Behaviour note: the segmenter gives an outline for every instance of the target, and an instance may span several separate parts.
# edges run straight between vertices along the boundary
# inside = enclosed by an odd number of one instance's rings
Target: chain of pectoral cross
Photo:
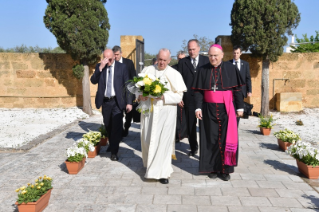
[[[220,66],[220,69],[219,69],[217,78],[215,80],[214,69],[213,67],[212,72],[214,73],[212,73],[214,85],[215,86],[210,89],[214,89],[213,90],[215,93],[216,89],[218,89],[217,85],[216,87],[218,79],[220,74],[221,68]]]

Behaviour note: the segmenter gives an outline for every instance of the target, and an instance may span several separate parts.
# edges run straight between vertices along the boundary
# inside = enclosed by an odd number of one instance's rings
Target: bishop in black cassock
[[[242,79],[238,70],[234,65],[228,62],[222,62],[223,55],[222,46],[215,44],[210,47],[209,54],[210,63],[201,67],[196,76],[192,88],[195,92],[195,105],[196,107],[195,116],[201,120],[200,129],[200,150],[199,173],[208,173],[209,178],[215,178],[219,175],[223,180],[230,180],[230,175],[228,174],[234,172],[234,167],[238,162],[238,134],[235,108],[237,108],[237,115],[241,116],[243,112],[243,96],[241,93]]]

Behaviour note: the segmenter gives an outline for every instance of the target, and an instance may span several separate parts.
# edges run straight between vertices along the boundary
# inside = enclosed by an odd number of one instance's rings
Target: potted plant
[[[48,205],[51,193],[52,188],[51,184],[52,182],[52,178],[48,177],[45,174],[44,177],[39,177],[39,178],[35,180],[35,184],[28,183],[27,186],[23,186],[15,190],[18,194],[18,198],[16,204],[18,208],[19,212],[39,212],[43,211],[46,206]]]
[[[65,162],[66,166],[68,170],[69,174],[76,174],[84,167],[86,156],[87,158],[87,152],[85,148],[83,147],[78,147],[77,144],[74,144],[73,146],[67,149],[67,159]]]
[[[94,145],[94,150],[92,151],[91,149],[88,153],[88,158],[93,158],[99,153],[100,149],[100,145],[101,133],[96,131],[89,131],[89,132],[83,135],[83,139],[84,139],[90,142]]]
[[[107,135],[108,137],[107,132],[105,126],[102,124],[99,128],[100,134],[101,132],[101,137],[100,146],[106,146],[107,144],[108,139]]]
[[[287,147],[291,145],[300,140],[300,139],[299,135],[290,130],[286,129],[284,130],[280,130],[279,132],[275,132],[274,135],[277,138],[279,147],[283,150],[287,150]]]
[[[293,145],[289,146],[285,152],[291,155],[295,158],[297,162],[298,170],[308,178],[311,179],[317,179],[319,175],[319,150],[315,148],[309,143],[307,142],[298,141]]]
[[[268,117],[264,117],[261,115],[259,116],[260,120],[260,124],[257,126],[260,127],[260,130],[263,135],[269,135],[274,124],[273,123],[274,120],[273,119],[272,115]]]

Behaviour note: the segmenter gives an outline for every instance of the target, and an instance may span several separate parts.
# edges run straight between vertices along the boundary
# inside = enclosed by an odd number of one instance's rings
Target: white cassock
[[[182,77],[179,72],[169,66],[167,66],[165,70],[158,70],[157,65],[153,66],[149,66],[143,69],[142,73],[150,73],[159,78],[164,79],[168,83],[164,86],[169,90],[164,93],[164,100],[153,100],[153,109],[148,116],[141,113],[141,139],[143,166],[147,168],[145,178],[158,179],[165,178],[169,178],[173,171],[172,164],[172,155],[175,155],[175,138],[176,130],[177,108],[177,104],[182,101],[183,94],[187,89]]]

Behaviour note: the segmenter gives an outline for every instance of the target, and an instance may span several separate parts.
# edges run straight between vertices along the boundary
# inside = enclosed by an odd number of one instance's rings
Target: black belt
[[[113,96],[109,97],[104,97],[104,101],[109,101],[115,98],[117,96]]]

